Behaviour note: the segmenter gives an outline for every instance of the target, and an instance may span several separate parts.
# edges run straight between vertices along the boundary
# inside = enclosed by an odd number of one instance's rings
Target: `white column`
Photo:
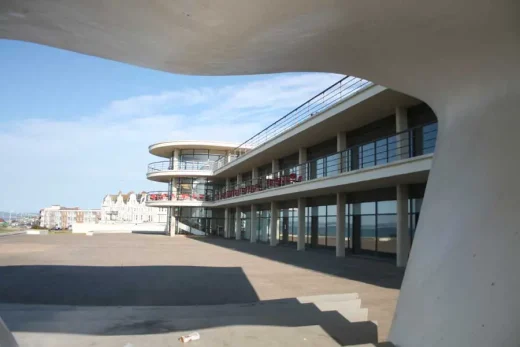
[[[174,151],[173,164],[173,168],[174,170],[178,170],[179,169],[179,165],[180,151],[179,149],[175,149]]]
[[[176,227],[176,218],[177,217],[173,216],[173,209],[172,207],[172,212],[170,224],[171,229],[170,230],[170,236],[173,237],[174,237],[177,232]]]
[[[520,85],[499,81],[503,88],[493,88],[489,94],[481,89],[486,83],[471,84],[461,90],[477,88],[468,94],[453,95],[453,104],[437,104],[439,130],[433,165],[429,174],[427,187],[406,270],[389,339],[398,346],[440,345],[449,346],[516,346],[520,340],[520,309],[519,305],[520,279],[518,268],[520,261],[520,230],[519,225],[520,187],[518,180],[520,165],[518,158],[520,120],[518,108]],[[472,95],[473,99],[464,99],[465,95]]]
[[[224,237],[226,238],[230,238],[230,231],[229,224],[230,226],[229,213],[229,208],[225,208],[224,214],[225,218],[224,223]]]
[[[337,152],[341,152],[345,150],[347,147],[347,141],[346,132],[338,132],[337,135]],[[340,155],[338,159],[339,161],[338,166],[339,164],[339,168],[338,168],[340,172],[346,172],[347,170],[347,158],[344,153]]]
[[[241,190],[240,187],[241,189],[242,178],[242,174],[240,173],[238,174],[237,175],[236,181],[236,185],[235,189],[237,189],[239,193],[240,194],[241,194]]]
[[[236,208],[235,219],[235,238],[236,240],[240,240],[241,238],[241,209],[238,205]]]
[[[345,220],[346,216],[345,214],[346,194],[342,192],[338,192],[336,195],[336,207],[337,211],[336,212],[336,257],[345,257]]]
[[[347,147],[347,141],[346,132],[338,132],[337,135],[337,151],[339,152],[345,150]]]
[[[226,150],[226,163],[232,162],[231,161],[232,152],[228,150],[227,152]]]
[[[396,262],[398,267],[405,267],[407,263],[410,250],[411,243],[409,229],[408,200],[408,185],[398,185],[396,189],[397,191],[397,249]]]
[[[304,251],[305,249],[305,222],[306,218],[305,214],[306,206],[306,199],[304,198],[299,198],[298,201],[298,225],[297,246],[297,250],[300,251]]]
[[[272,173],[274,173],[278,171],[279,171],[279,160],[277,159],[273,159],[272,162]]]
[[[258,184],[258,180],[257,182],[259,172],[257,167],[256,167],[252,169],[252,185],[254,185]]]
[[[230,178],[226,178],[225,185],[225,195],[227,199],[227,194],[230,190],[231,181]]]
[[[253,204],[251,206],[251,223],[250,238],[250,242],[252,243],[256,243],[257,239],[257,222],[258,224],[257,217],[257,206]]]
[[[279,210],[278,203],[272,200],[271,205],[271,209],[270,230],[270,235],[271,233],[270,241],[270,245],[275,247],[278,243],[279,225],[278,216],[279,218]]]
[[[299,172],[299,176],[301,176],[304,182],[306,179],[305,174],[306,176],[306,171],[305,167],[301,165],[307,162],[307,148],[302,147],[300,148],[299,149],[299,165],[300,163]]]
[[[409,142],[408,138],[409,138],[407,133],[397,134],[396,141],[397,141],[396,146],[396,151],[397,159],[405,159],[409,157]],[[408,129],[407,109],[403,107],[397,107],[395,113],[396,111],[396,132],[400,132],[404,131]],[[391,160],[395,158],[389,158]]]

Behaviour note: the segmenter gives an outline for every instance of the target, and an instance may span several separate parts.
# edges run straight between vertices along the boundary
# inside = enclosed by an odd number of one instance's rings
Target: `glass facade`
[[[280,243],[293,243],[297,242],[298,215],[298,211],[297,208],[289,208],[285,209],[281,209],[279,215],[280,240]]]
[[[257,241],[260,242],[266,242],[264,243],[270,242],[270,227],[271,211],[269,210],[258,210],[257,213]]]
[[[216,161],[220,157],[225,155],[227,151],[221,150],[222,151],[216,150],[194,149],[180,149],[179,161],[182,162],[208,162],[208,161],[212,162]]]

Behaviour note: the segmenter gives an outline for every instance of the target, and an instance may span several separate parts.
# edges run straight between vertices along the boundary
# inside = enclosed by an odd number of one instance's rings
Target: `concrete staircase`
[[[196,331],[200,333],[202,339],[189,343],[195,346],[318,346],[322,347],[337,346],[377,346],[377,324],[368,320],[368,314],[356,293],[344,294],[324,295],[265,301],[243,304],[231,304],[207,306],[163,306],[101,307],[0,304],[0,314],[18,341],[21,346],[90,346],[96,344],[106,346],[170,346],[180,344],[177,340],[181,335]]]

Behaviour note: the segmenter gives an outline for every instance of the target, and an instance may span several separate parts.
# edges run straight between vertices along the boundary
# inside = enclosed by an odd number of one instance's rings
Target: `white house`
[[[109,194],[104,197],[101,208],[101,223],[166,223],[167,217],[167,208],[158,208],[146,206],[146,192],[138,193],[130,192],[126,194],[120,193],[113,195]]]

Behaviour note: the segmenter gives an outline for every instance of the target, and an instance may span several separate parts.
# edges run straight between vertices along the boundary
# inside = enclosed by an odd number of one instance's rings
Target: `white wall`
[[[134,231],[163,232],[165,231],[166,225],[165,223],[141,223],[137,224],[133,223],[125,223],[103,224],[81,223],[74,223],[72,226],[72,233],[85,233],[89,232],[104,233],[130,233]]]

